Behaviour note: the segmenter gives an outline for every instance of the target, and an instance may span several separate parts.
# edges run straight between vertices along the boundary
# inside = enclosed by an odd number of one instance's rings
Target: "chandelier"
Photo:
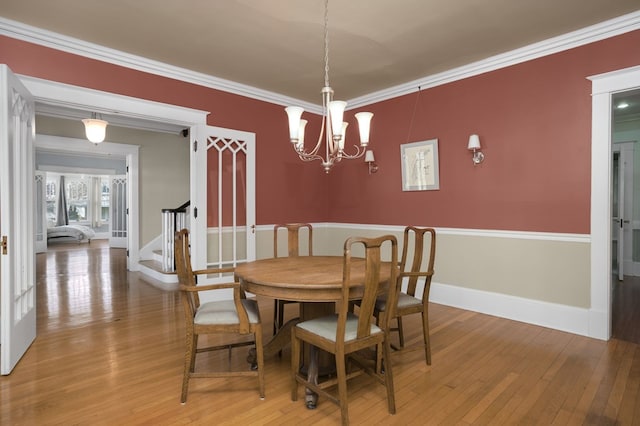
[[[343,159],[356,159],[364,156],[369,140],[370,121],[373,115],[371,112],[360,112],[354,115],[358,122],[360,137],[360,146],[354,145],[356,152],[348,153],[344,150],[345,142],[345,134],[348,123],[342,121],[347,102],[333,100],[334,91],[329,84],[329,45],[328,22],[328,0],[325,0],[324,31],[324,86],[321,91],[322,97],[322,123],[317,143],[310,151],[304,146],[304,132],[307,121],[301,118],[304,109],[296,106],[290,106],[284,109],[288,115],[290,140],[294,149],[302,161],[309,161],[320,160],[326,173],[330,171],[332,166]],[[321,150],[323,139],[325,147],[323,156]]]
[[[96,113],[92,113],[92,119],[83,119],[82,121],[85,126],[85,131],[87,139],[97,145],[99,143],[103,142],[105,138],[106,134],[106,129],[108,122],[99,118]]]

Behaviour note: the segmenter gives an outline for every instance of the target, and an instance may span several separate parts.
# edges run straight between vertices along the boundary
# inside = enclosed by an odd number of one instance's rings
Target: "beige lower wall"
[[[506,238],[482,236],[448,235],[443,232],[438,238],[438,248],[434,278],[436,282],[541,301],[585,308],[590,308],[590,243],[522,238]]]
[[[588,236],[526,233],[506,233],[486,231],[438,229],[437,234],[437,249],[433,282],[468,289],[477,290],[579,308],[590,308],[590,241]],[[384,234],[392,234],[396,236],[401,247],[403,227],[333,224],[315,224],[314,229],[314,255],[342,255],[344,241],[351,236],[378,236]],[[256,237],[257,258],[264,258],[273,256],[273,227],[260,226]]]

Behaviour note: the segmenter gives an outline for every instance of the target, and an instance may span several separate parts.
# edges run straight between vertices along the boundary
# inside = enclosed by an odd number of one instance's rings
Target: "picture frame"
[[[402,187],[402,191],[412,191],[439,190],[439,168],[438,145],[438,139],[432,139],[423,141],[405,144],[400,145],[401,151]]]

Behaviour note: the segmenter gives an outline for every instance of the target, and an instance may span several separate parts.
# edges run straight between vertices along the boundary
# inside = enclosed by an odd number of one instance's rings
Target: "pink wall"
[[[0,62],[5,63],[16,73],[162,102],[210,111],[209,124],[255,132],[257,143],[257,224],[267,224],[291,221],[429,225],[439,227],[473,228],[572,233],[589,233],[590,207],[591,84],[588,76],[640,64],[640,30],[613,38],[421,92],[411,135],[407,136],[416,93],[366,107],[374,113],[371,142],[381,170],[370,176],[361,159],[337,165],[327,177],[318,162],[308,164],[298,161],[288,145],[286,119],[282,107],[57,51],[0,36]],[[401,188],[400,144],[439,138],[440,191],[403,192]],[[479,133],[486,158],[483,164],[474,167],[466,145],[470,133]],[[348,139],[357,140],[356,125],[349,127]],[[309,135],[317,133],[311,127]]]
[[[590,233],[591,82],[586,77],[640,64],[640,30],[624,35],[492,72],[422,91],[409,138],[410,120],[416,100],[416,93],[376,104],[365,109],[374,112],[371,142],[379,167],[378,173],[368,176],[364,167],[341,167],[332,172],[330,186],[337,190],[331,197],[332,207],[328,221],[396,225],[411,224],[441,227],[576,233]],[[400,144],[434,138],[439,140],[440,191],[401,191]],[[483,163],[474,167],[466,147],[471,133],[479,134],[486,158]]]
[[[5,37],[0,35],[0,63],[5,63],[16,73],[89,88],[202,110],[209,111],[208,124],[256,133],[257,167],[257,224],[269,224],[284,221],[297,221],[320,222],[325,221],[329,211],[327,199],[328,189],[325,176],[320,166],[315,167],[300,163],[290,147],[286,114],[281,106],[121,67]]]

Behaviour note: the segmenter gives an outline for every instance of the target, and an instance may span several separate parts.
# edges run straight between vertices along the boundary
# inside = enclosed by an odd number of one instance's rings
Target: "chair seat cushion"
[[[239,324],[239,319],[233,299],[223,301],[215,301],[202,304],[198,309],[195,315],[194,323],[200,325],[211,325],[234,324]],[[256,324],[260,322],[258,306],[256,300],[243,299],[241,301],[248,315],[249,322]]]
[[[302,322],[297,324],[296,327],[309,331],[331,341],[336,341],[336,335],[338,318],[338,314],[334,314]],[[357,338],[357,333],[358,317],[352,313],[348,313],[345,331],[345,342],[348,342]],[[371,334],[382,333],[382,330],[374,324],[371,324]]]
[[[419,299],[405,293],[400,293],[398,297],[398,309],[407,308],[413,306],[417,306],[422,305],[422,301]],[[386,298],[377,298],[375,308],[379,311],[386,311]]]

